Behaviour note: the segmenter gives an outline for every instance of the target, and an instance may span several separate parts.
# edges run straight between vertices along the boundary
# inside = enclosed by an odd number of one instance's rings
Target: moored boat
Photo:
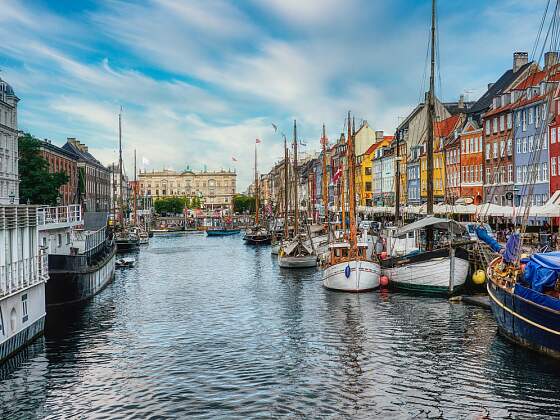
[[[206,232],[207,236],[217,237],[218,236],[229,236],[239,234],[241,231],[241,229],[231,228],[211,228],[213,229],[208,229]]]
[[[502,257],[494,258],[487,270],[487,289],[490,299],[492,310],[497,323],[499,333],[508,339],[520,345],[560,359],[560,295],[557,289],[560,270],[560,251],[543,254],[535,254],[522,262],[527,263],[524,274],[515,264],[505,264]]]

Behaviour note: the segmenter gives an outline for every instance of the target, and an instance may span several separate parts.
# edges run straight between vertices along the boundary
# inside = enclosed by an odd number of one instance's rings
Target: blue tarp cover
[[[494,252],[499,252],[502,248],[502,247],[498,242],[497,240],[490,236],[487,230],[482,226],[478,226],[474,229],[479,239],[489,245]]]
[[[518,233],[514,233],[509,237],[503,254],[503,258],[506,263],[512,263],[516,261],[519,254],[520,242],[520,236]]]
[[[560,311],[560,300],[540,293],[535,292],[535,291],[522,286],[519,284],[515,284],[514,294],[524,298],[542,306],[550,308],[557,311]]]
[[[560,272],[560,252],[551,252],[549,253],[534,254],[527,258],[521,261],[526,264],[524,274],[524,278],[532,290],[542,293],[545,288],[554,288]]]

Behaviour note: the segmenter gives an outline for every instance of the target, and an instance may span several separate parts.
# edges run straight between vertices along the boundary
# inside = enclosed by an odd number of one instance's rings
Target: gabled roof
[[[503,73],[501,77],[489,88],[469,110],[469,114],[476,114],[485,112],[490,106],[494,97],[502,93],[506,89],[525,71],[534,63],[527,63],[514,73],[512,69],[510,69]]]
[[[460,115],[454,115],[439,122],[435,122],[434,127],[434,135],[438,137],[448,137],[453,131],[457,126],[460,120]]]
[[[530,87],[539,85],[545,78],[548,72],[547,70],[542,70],[530,74],[523,80],[521,81],[512,88],[512,90],[524,90]]]
[[[483,129],[476,123],[476,121],[472,119],[468,119],[465,124],[462,130],[461,134],[467,134],[470,132],[479,130]]]
[[[83,160],[102,167],[105,169],[103,165],[92,155],[88,151],[84,151],[80,150],[77,146],[72,143],[68,141],[63,145],[63,149],[72,153],[77,156],[78,160]]]

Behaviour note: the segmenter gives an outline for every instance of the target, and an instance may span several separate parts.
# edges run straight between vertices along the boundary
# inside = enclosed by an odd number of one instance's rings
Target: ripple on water
[[[554,362],[510,345],[497,336],[492,314],[480,308],[449,303],[445,300],[382,292],[357,295],[330,292],[322,288],[319,270],[290,271],[278,269],[267,248],[245,246],[239,237],[219,238],[188,236],[171,238],[154,238],[150,246],[139,254],[136,268],[119,271],[114,282],[84,307],[65,311],[60,317],[49,315],[47,334],[0,370],[0,413],[2,418],[67,417],[100,418],[145,418],[155,416],[216,418],[279,417],[322,417],[389,418],[416,417],[473,418],[477,416],[557,418],[560,370]]]

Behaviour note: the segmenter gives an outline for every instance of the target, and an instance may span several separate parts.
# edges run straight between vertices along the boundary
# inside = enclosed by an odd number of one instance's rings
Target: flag
[[[339,167],[336,172],[333,176],[333,183],[337,183],[342,174],[342,169],[343,168]]]
[[[262,143],[261,142],[261,140],[257,138],[256,140],[256,144]]]
[[[237,159],[236,158],[232,156],[232,158],[231,158],[233,162],[237,162]]]
[[[277,132],[277,126],[273,123],[272,122],[273,129],[274,127],[275,132]]]
[[[146,157],[142,157],[142,165],[146,166],[150,164],[150,162]]]

